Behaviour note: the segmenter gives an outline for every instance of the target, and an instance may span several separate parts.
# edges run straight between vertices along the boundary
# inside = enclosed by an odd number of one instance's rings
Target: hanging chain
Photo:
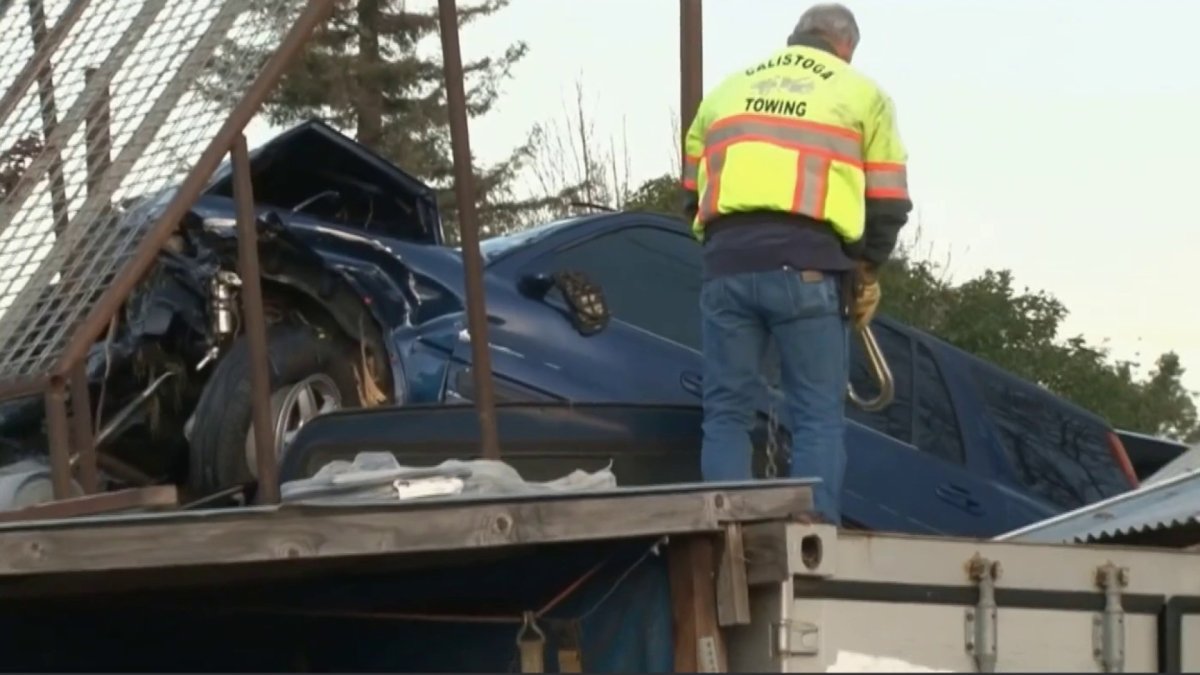
[[[767,426],[766,459],[765,475],[767,479],[773,479],[777,477],[778,473],[777,460],[778,453],[777,418],[776,407],[773,402],[769,407]]]

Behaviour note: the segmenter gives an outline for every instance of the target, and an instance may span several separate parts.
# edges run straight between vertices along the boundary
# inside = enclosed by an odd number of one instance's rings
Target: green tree
[[[641,211],[647,211],[672,214],[679,213],[682,203],[678,178],[670,173],[645,181],[627,197],[625,204],[626,210]]]
[[[433,58],[424,54],[428,41],[437,41],[439,27],[436,11],[410,11],[403,0],[349,0],[338,3],[330,21],[320,30],[268,100],[264,110],[272,125],[290,125],[314,116],[325,120],[438,189],[448,234],[456,236],[457,210],[453,193],[453,166],[440,49],[427,50],[440,56]],[[521,211],[537,206],[536,201],[513,199],[513,183],[532,150],[528,142],[514,148],[507,159],[491,166],[475,167],[477,204],[483,221],[501,229],[520,218]],[[464,64],[469,117],[483,116],[493,108],[514,65],[527,54],[527,44],[518,40],[501,53]],[[510,0],[480,0],[474,3],[459,2],[459,24],[464,28],[505,8]],[[262,59],[262,48],[239,41],[225,44],[222,59]],[[263,30],[285,31],[271,11],[255,16]]]

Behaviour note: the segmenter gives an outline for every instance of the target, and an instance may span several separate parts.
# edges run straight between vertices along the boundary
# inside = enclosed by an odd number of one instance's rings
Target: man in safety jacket
[[[695,235],[704,243],[704,279],[701,296],[704,367],[702,473],[707,481],[752,479],[750,433],[763,398],[762,362],[771,337],[778,347],[792,443],[791,475],[823,479],[815,489],[816,510],[823,519],[840,524],[840,495],[845,470],[844,409],[849,370],[849,320],[862,327],[869,323],[879,302],[878,269],[891,255],[912,206],[907,190],[905,149],[899,137],[891,99],[872,82],[849,65],[860,38],[854,14],[840,4],[820,4],[803,13],[785,48],[730,76],[704,99],[687,134],[683,183]]]

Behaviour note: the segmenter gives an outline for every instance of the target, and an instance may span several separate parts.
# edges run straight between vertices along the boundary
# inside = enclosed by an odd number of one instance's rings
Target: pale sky
[[[1189,387],[1200,390],[1200,316],[1189,292],[1200,269],[1193,260],[1200,251],[1200,221],[1190,210],[1196,193],[1200,135],[1191,131],[1200,119],[1200,77],[1196,73],[1195,31],[1200,22],[1200,2],[1193,0],[848,0],[864,35],[854,63],[893,95],[910,157],[911,188],[920,213],[924,244],[941,260],[950,254],[956,279],[991,268],[1012,268],[1018,284],[1051,291],[1071,309],[1067,334],[1082,333],[1095,343],[1107,338],[1116,356],[1147,362],[1169,348],[1182,354]],[[465,58],[495,53],[515,38],[525,39],[531,52],[515,70],[497,111],[471,125],[474,150],[482,159],[499,159],[534,121],[561,117],[579,79],[589,92],[592,117],[602,137],[618,136],[625,125],[634,180],[660,174],[672,167],[672,116],[678,108],[678,3],[674,0],[513,0],[510,7],[463,30]],[[807,2],[790,0],[704,0],[706,88],[782,45]]]

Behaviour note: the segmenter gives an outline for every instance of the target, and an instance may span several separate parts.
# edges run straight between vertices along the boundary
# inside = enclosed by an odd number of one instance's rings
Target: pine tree
[[[453,166],[436,10],[408,11],[405,0],[350,0],[339,2],[331,20],[317,33],[268,100],[264,111],[272,125],[288,126],[315,116],[322,119],[438,189],[448,237],[457,239],[457,211],[453,191]],[[540,203],[514,200],[513,184],[532,151],[528,138],[497,165],[475,168],[477,203],[482,223],[490,233],[503,232],[520,223],[522,214]],[[526,43],[517,40],[502,53],[464,64],[469,117],[483,116],[493,108],[512,69],[528,52]],[[475,3],[459,2],[459,25],[463,28],[504,8],[510,0],[481,0]],[[262,51],[246,44],[227,44],[221,59],[262,58]],[[273,13],[255,17],[264,25],[281,31]]]

